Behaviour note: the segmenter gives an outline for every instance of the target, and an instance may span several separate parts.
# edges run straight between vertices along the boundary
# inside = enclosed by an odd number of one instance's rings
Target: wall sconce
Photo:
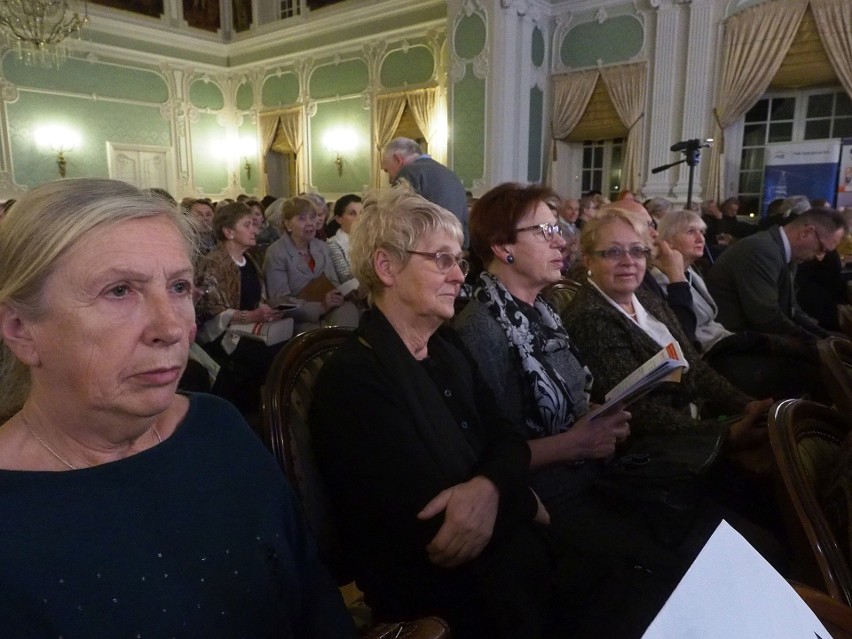
[[[242,137],[239,141],[240,152],[243,163],[243,168],[245,169],[247,181],[251,181],[251,168],[250,159],[252,156],[256,156],[257,148],[257,144],[255,139],[250,137]]]
[[[342,176],[344,163],[343,155],[350,153],[357,147],[358,140],[356,132],[347,127],[338,127],[333,129],[328,130],[323,137],[323,141],[324,145],[328,151],[336,156],[334,162],[338,176]]]
[[[75,131],[61,125],[49,125],[41,127],[35,131],[35,139],[38,146],[43,149],[47,149],[57,154],[57,159],[56,161],[59,175],[63,178],[66,176],[66,159],[65,154],[75,149],[80,143],[80,135]]]

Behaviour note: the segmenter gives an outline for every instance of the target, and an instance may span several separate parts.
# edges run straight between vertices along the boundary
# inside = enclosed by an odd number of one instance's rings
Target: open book
[[[671,342],[628,376],[606,394],[604,404],[589,412],[588,417],[591,419],[608,411],[617,405],[625,407],[645,394],[659,384],[666,381],[679,382],[684,368],[689,368],[678,342]]]

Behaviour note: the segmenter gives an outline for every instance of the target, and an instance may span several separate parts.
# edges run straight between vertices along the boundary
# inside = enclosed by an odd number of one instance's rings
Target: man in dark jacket
[[[469,244],[467,201],[464,186],[454,172],[422,152],[421,148],[414,140],[400,137],[393,140],[386,145],[383,151],[381,165],[383,170],[388,174],[391,184],[397,184],[404,180],[410,184],[413,190],[428,200],[446,209],[455,215],[462,224],[464,232],[464,249]]]

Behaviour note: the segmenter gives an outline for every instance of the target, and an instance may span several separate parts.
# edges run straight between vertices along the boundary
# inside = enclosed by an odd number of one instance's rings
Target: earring
[[[590,269],[588,270],[587,271],[587,277],[591,278],[592,277],[592,273]]]
[[[506,258],[506,260],[507,264],[511,264],[514,263],[514,258],[512,254],[508,254]]]

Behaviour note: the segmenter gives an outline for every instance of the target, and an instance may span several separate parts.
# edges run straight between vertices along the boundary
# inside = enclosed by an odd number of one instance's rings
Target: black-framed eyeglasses
[[[615,246],[603,250],[591,251],[591,254],[601,257],[610,261],[619,261],[627,255],[634,260],[646,260],[650,257],[651,253],[650,249],[642,246],[632,246],[627,249]]]
[[[549,242],[553,239],[554,235],[563,236],[563,229],[558,224],[552,223],[543,223],[515,229],[516,232],[519,232],[535,230],[540,230],[545,240]]]
[[[457,264],[463,276],[467,275],[470,269],[470,263],[465,259],[448,252],[439,252],[433,253],[409,250],[406,253],[417,255],[430,258],[434,260],[438,269],[442,273],[447,273]]]

